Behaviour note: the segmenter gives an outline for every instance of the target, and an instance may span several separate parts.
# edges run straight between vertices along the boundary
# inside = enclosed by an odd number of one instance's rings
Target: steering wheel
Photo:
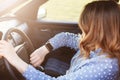
[[[21,36],[23,40],[21,41],[23,42],[20,47],[17,48],[16,53],[17,53],[20,48],[24,46],[24,47],[28,47],[26,49],[30,48],[29,49],[29,51],[32,53],[34,51],[34,47],[31,41],[27,35],[26,34],[26,33],[21,30],[17,28],[13,28],[9,29],[6,33],[4,37],[4,40],[9,41],[11,39],[15,40],[14,39],[12,35],[12,33],[16,33],[20,35]],[[5,65],[8,71],[13,79],[14,80],[19,80],[15,74],[16,73],[12,70],[11,66],[8,61],[4,58]],[[18,46],[17,44],[16,46]],[[20,52],[19,54],[21,54]]]

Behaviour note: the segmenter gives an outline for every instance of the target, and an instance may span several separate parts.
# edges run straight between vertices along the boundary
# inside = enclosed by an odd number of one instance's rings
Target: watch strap
[[[45,47],[50,51],[54,50],[53,49],[52,45],[48,42],[45,44]]]

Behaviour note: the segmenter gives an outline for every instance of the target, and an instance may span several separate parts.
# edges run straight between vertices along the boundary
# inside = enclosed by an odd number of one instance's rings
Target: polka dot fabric
[[[70,47],[73,49],[78,50],[79,49],[79,45],[80,35],[75,34],[66,32],[62,32],[58,34],[54,37],[49,40],[49,41],[53,47],[54,49],[58,49],[57,48],[65,46]]]
[[[55,49],[56,49],[63,46],[67,46],[76,49],[74,50],[78,50],[76,54],[74,56],[71,61],[71,65],[69,69],[66,73],[66,75],[60,76],[56,78],[45,74],[44,73],[37,70],[32,66],[30,64],[24,73],[23,74],[23,75],[26,79],[27,80],[118,80],[119,75],[119,71],[118,62],[116,58],[109,58],[105,56],[107,56],[106,54],[98,55],[98,53],[99,53],[101,49],[97,49],[96,51],[91,51],[90,54],[90,59],[86,59],[86,60],[82,58],[78,58],[78,57],[80,53],[81,52],[77,49],[79,49],[77,44],[79,43],[79,37],[81,37],[75,34],[69,33],[61,33],[57,35],[51,39],[50,38],[50,42],[54,48]],[[62,39],[59,39],[60,38]]]

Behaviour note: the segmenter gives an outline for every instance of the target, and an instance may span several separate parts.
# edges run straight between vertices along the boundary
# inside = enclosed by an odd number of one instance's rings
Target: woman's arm
[[[76,50],[80,49],[79,48],[80,35],[72,33],[66,32],[62,32],[56,35],[52,38],[49,40],[50,44],[54,47],[52,48],[55,49],[65,46],[70,47]]]
[[[76,50],[80,49],[78,47],[79,43],[79,39],[80,37],[76,34],[65,32],[61,32],[63,33],[60,33],[56,35],[52,38],[49,40],[50,45],[44,45],[33,52],[30,56],[30,60],[32,65],[36,67],[40,65],[44,60],[45,56],[49,53],[49,50],[51,50],[53,47],[53,50],[64,46],[70,47],[75,49]],[[48,48],[52,48],[50,49]]]
[[[14,66],[27,80],[100,80],[98,79],[105,80],[111,80],[109,79],[115,80],[117,79],[119,72],[119,67],[117,61],[117,59],[104,57],[100,56],[99,58],[99,56],[95,58],[90,60],[91,59],[86,60],[83,62],[81,63],[84,65],[80,65],[80,63],[76,64],[76,67],[78,64],[78,67],[77,67],[71,72],[67,74],[56,78],[48,76],[49,75],[44,74],[44,73],[37,70],[33,67],[24,62],[23,60],[18,57],[12,45],[5,41],[0,41],[0,56],[2,56],[8,60],[10,64]],[[73,67],[75,67],[74,65]]]
[[[49,76],[49,75],[44,74],[44,73],[37,70],[33,67],[29,65],[29,66],[23,74],[24,78],[25,76],[27,80],[117,80],[118,78],[119,72],[119,68],[117,62],[117,60],[111,59],[106,59],[102,57],[102,58],[97,59],[95,58],[96,59],[89,61],[90,60],[86,61],[83,61],[86,63],[83,63],[84,65],[76,67],[72,72],[68,73],[65,75],[57,77],[57,78]],[[81,64],[78,64],[75,66],[79,65]],[[102,60],[99,60],[100,59]]]
[[[10,63],[12,65],[21,73],[22,73],[27,69],[28,65],[28,64],[21,60],[16,53],[14,48],[11,44],[7,42],[2,40],[1,42],[0,40],[0,56],[1,56],[7,59]]]

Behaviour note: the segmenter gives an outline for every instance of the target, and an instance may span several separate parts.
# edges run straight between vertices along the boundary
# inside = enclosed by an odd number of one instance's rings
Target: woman
[[[50,50],[53,50],[63,46],[67,46],[75,49],[77,52],[73,58],[72,57],[70,69],[67,71],[66,75],[61,76],[56,78],[49,76],[35,69],[35,68],[21,60],[17,55],[14,49],[10,44],[5,41],[0,41],[0,55],[4,57],[28,80],[117,80],[119,76],[120,56],[120,11],[119,7],[117,3],[113,1],[95,1],[86,5],[81,15],[79,23],[80,29],[83,31],[82,36],[70,33],[63,33],[65,32],[56,35],[55,37],[51,38],[47,44],[41,47],[31,54],[30,58],[31,62],[34,66],[38,66],[44,59],[45,55],[49,53]],[[40,56],[41,57],[37,57],[36,54]],[[79,49],[80,46],[80,51]]]

